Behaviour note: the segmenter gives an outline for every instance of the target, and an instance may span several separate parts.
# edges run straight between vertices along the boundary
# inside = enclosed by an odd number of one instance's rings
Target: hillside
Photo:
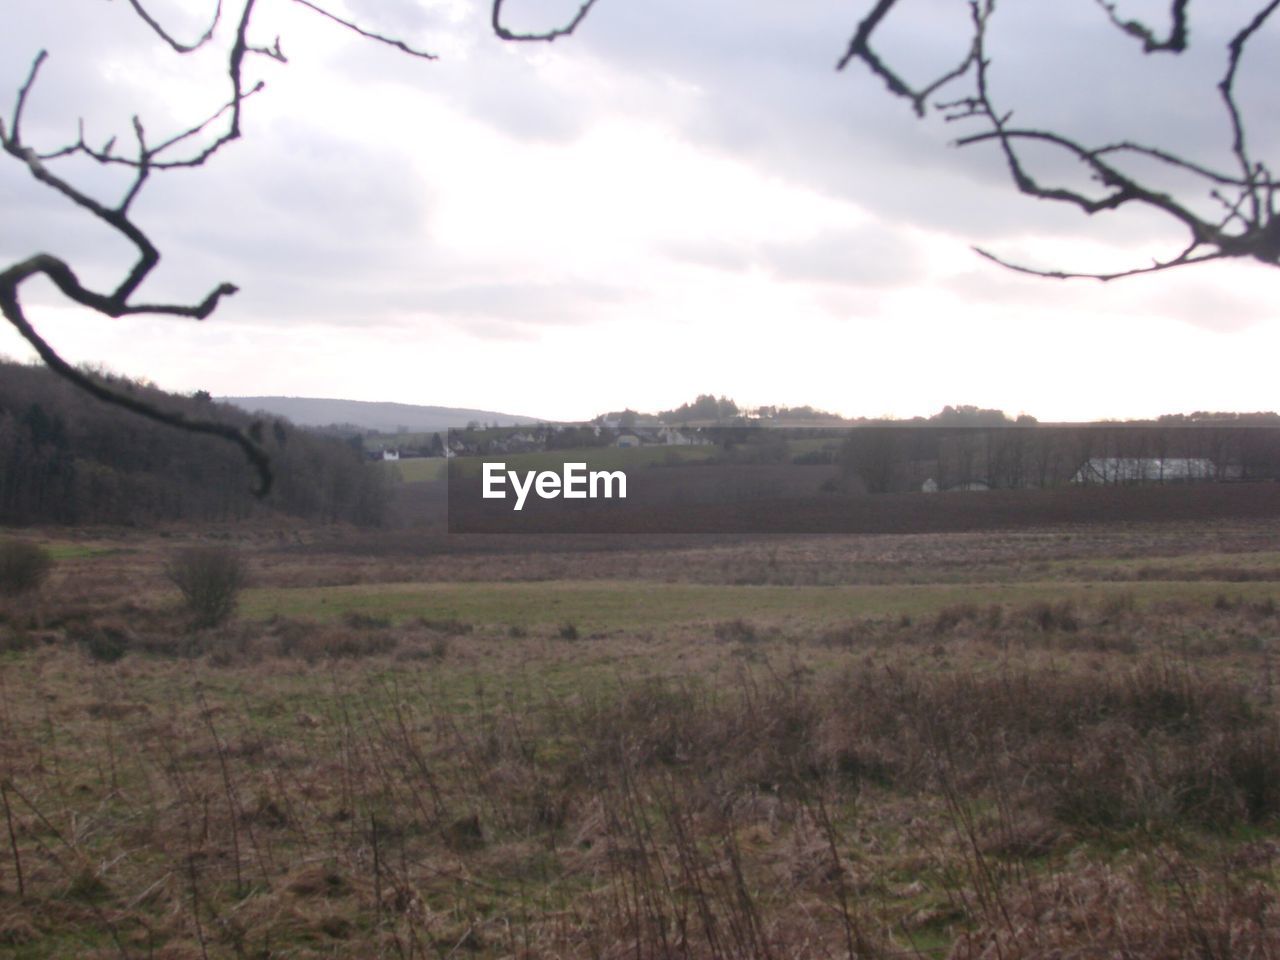
[[[496,422],[504,426],[537,423],[537,418],[483,410],[434,406],[321,398],[264,396],[260,397],[222,397],[218,399],[252,413],[265,413],[275,417],[283,417],[299,427],[317,427],[344,424],[382,433],[394,433],[402,429],[414,433],[444,431],[451,428],[464,428],[471,422],[490,423]]]
[[[377,523],[383,518],[388,496],[382,471],[370,470],[357,446],[275,422],[262,424],[262,442],[270,457],[275,484],[265,501],[253,497],[254,474],[240,451],[227,442],[166,427],[119,408],[96,401],[43,367],[0,362],[0,523],[142,523],[177,520],[232,520],[274,513],[327,522]],[[238,408],[197,398],[167,394],[151,386],[117,377],[108,378],[111,387],[194,419],[211,419],[249,430],[253,418]]]

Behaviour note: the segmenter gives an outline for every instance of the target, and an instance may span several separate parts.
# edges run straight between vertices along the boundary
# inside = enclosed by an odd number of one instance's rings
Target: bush
[[[714,625],[714,635],[717,640],[728,643],[752,644],[757,642],[760,638],[754,625],[740,618],[730,621],[719,622]]]
[[[1062,600],[1055,604],[1051,604],[1046,601],[1038,601],[1027,606],[1023,611],[1027,620],[1044,632],[1062,631],[1067,632],[1076,632],[1080,626],[1080,621],[1074,606],[1070,600]]]
[[[38,545],[23,541],[11,540],[0,542],[0,595],[15,596],[33,591],[43,583],[52,568],[53,561],[48,551]]]
[[[972,603],[961,603],[948,606],[940,610],[937,614],[934,621],[934,632],[939,633],[951,631],[964,622],[974,622],[978,620],[981,613],[978,607]]]
[[[175,555],[166,569],[166,575],[182,593],[187,608],[193,614],[195,627],[213,627],[225,622],[234,611],[238,595],[245,582],[245,564],[238,552],[231,548],[219,546],[203,546],[184,549]]]
[[[84,636],[83,641],[87,654],[95,661],[102,663],[114,663],[123,658],[132,644],[132,639],[127,629],[115,624],[107,624],[96,626]]]

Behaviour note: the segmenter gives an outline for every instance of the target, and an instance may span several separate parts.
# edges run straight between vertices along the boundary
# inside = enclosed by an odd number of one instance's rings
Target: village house
[[[693,437],[689,436],[674,428],[667,426],[663,426],[657,433],[656,438],[659,443],[670,446],[684,446],[693,445],[698,442]]]

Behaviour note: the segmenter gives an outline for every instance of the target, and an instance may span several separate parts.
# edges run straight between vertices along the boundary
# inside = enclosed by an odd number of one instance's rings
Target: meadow
[[[827,537],[449,537],[425,531],[369,532],[295,524],[20,532],[50,548],[56,566],[39,597],[5,600],[0,628],[0,953],[18,958],[517,957],[1270,957],[1280,955],[1280,719],[1276,708],[1280,522],[1256,519],[1047,527],[999,532]],[[217,628],[193,630],[163,569],[178,549],[198,542],[237,548],[252,574],[233,620]]]

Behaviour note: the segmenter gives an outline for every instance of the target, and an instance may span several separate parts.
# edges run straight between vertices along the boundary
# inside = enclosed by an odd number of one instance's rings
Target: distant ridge
[[[495,422],[502,426],[543,422],[536,418],[493,411],[396,403],[301,397],[262,396],[258,397],[218,397],[219,401],[231,404],[249,412],[284,418],[301,427],[321,427],[333,425],[348,425],[379,432],[394,433],[402,429],[412,432],[435,432],[455,428],[464,428],[472,421],[488,424]]]

